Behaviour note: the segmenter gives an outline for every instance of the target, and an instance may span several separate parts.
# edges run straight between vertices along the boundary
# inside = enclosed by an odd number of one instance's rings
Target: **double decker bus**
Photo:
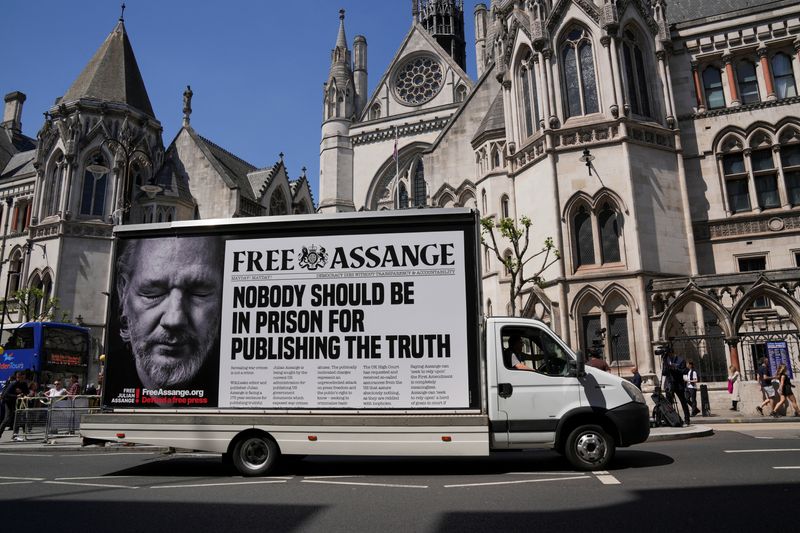
[[[80,384],[86,384],[91,344],[90,329],[71,324],[52,322],[28,322],[2,332],[3,351],[0,355],[0,382],[4,383],[18,371],[30,370],[36,373],[41,383],[51,383],[57,378],[68,384],[68,377],[74,374],[78,375]]]

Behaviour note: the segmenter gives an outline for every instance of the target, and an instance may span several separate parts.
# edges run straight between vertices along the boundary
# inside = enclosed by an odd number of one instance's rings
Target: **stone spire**
[[[95,100],[125,104],[154,118],[155,116],[122,19],[118,23],[62,98],[61,103],[65,104],[82,99]]]
[[[339,12],[339,28],[335,47],[331,53],[331,64],[328,78],[325,84],[325,110],[324,114],[325,120],[333,118],[344,118],[349,119],[355,114],[355,92],[351,53],[348,48],[344,24],[345,12],[342,8]]]

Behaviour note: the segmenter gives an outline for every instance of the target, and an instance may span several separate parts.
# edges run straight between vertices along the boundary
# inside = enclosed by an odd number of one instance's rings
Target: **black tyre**
[[[565,454],[568,460],[574,468],[581,471],[600,470],[604,469],[614,457],[615,451],[615,442],[599,425],[584,425],[576,428],[570,433],[566,441]]]
[[[277,462],[280,453],[277,444],[271,439],[265,435],[249,435],[240,439],[234,447],[232,455],[233,464],[238,472],[244,476],[262,476],[271,472]]]

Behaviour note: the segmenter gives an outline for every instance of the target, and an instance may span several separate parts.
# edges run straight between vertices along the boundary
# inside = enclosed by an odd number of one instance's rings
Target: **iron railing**
[[[17,402],[13,428],[13,433],[20,440],[42,440],[47,441],[52,438],[78,435],[81,415],[100,411],[100,396],[79,396],[63,396],[50,398],[44,397],[18,398]]]

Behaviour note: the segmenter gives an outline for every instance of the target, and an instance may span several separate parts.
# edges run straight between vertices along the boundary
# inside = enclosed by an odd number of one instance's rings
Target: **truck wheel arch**
[[[267,432],[253,428],[243,431],[234,437],[229,444],[227,451],[223,456],[223,462],[229,460],[239,473],[245,476],[258,476],[265,475],[273,470],[281,454],[280,448],[276,440]],[[243,447],[253,448],[254,446],[260,448],[261,457],[254,460],[247,459],[243,456],[248,452]]]
[[[605,414],[606,410],[586,407],[582,407],[570,411],[562,416],[557,426],[554,448],[557,452],[563,455],[567,438],[572,431],[577,427],[581,425],[598,425],[613,438],[615,445],[620,446],[620,438],[618,429],[615,425]]]

